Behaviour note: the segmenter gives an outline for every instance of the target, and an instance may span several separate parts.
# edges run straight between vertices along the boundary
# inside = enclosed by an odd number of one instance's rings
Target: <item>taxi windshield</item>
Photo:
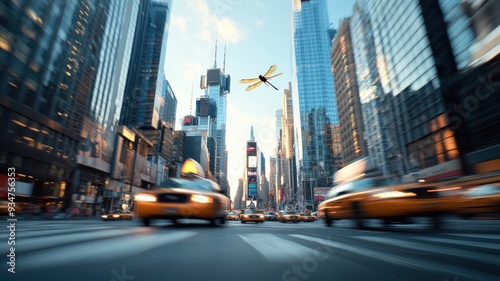
[[[216,188],[213,185],[211,181],[202,179],[197,179],[191,180],[176,178],[170,178],[166,180],[158,187],[161,188],[184,188],[198,190],[206,191],[217,192]]]
[[[246,214],[254,214],[261,213],[260,211],[253,209],[247,209],[243,212]]]

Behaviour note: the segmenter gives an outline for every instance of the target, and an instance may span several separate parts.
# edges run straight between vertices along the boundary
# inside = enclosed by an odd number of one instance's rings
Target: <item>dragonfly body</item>
[[[269,80],[284,73],[275,74],[277,75],[270,76],[276,69],[276,65],[272,65],[269,69],[264,75],[260,75],[256,78],[246,79],[241,79],[240,82],[244,84],[249,83],[255,83],[247,87],[246,91],[249,91],[254,89],[259,86],[263,83],[271,86],[275,89],[278,90],[275,86],[271,84],[268,80]]]

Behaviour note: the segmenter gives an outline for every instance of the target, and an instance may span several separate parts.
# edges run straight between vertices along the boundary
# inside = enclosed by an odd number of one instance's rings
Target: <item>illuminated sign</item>
[[[253,198],[253,197],[257,198],[257,184],[255,183],[249,183],[248,186],[248,198]]]
[[[248,159],[248,167],[251,168],[256,168],[257,166],[257,156],[249,156]]]

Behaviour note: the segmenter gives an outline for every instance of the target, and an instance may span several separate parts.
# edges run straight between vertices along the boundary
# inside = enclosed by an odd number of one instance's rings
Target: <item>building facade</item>
[[[363,120],[356,73],[356,69],[350,29],[350,18],[343,20],[340,24],[338,32],[332,42],[332,46],[331,61],[334,78],[339,117],[339,123],[342,153],[343,166],[368,155],[366,146]]]
[[[326,0],[312,0],[310,1],[294,1],[292,9],[293,23],[293,62],[294,74],[297,81],[296,99],[297,117],[296,125],[298,129],[299,141],[298,154],[299,160],[299,185],[306,205],[312,208],[313,204],[313,189],[318,186],[333,186],[333,176],[337,166],[333,149],[332,126],[338,125],[338,117],[333,78],[330,62],[330,43],[328,30],[329,26]]]

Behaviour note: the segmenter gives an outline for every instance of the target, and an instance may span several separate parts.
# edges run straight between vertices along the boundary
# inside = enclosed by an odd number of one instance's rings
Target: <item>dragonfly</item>
[[[263,75],[259,75],[257,78],[243,79],[240,80],[240,83],[244,84],[253,83],[255,83],[247,87],[246,91],[250,91],[256,88],[262,84],[266,84],[273,87],[274,89],[278,90],[275,86],[270,83],[269,80],[273,78],[283,74],[284,73],[279,73],[272,76],[271,76],[275,71],[277,67],[276,65],[272,65],[267,72]]]

